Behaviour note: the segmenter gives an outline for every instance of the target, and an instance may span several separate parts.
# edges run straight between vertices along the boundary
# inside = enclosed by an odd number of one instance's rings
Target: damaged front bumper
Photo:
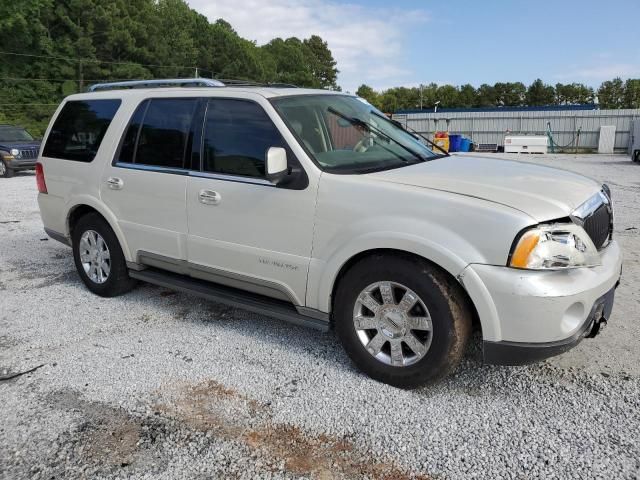
[[[523,365],[539,361],[565,352],[576,346],[584,338],[594,338],[607,323],[612,311],[614,300],[615,290],[619,284],[619,280],[615,286],[595,302],[586,320],[576,333],[568,338],[557,341],[537,343],[498,341],[500,342],[483,341],[484,362],[496,365]]]
[[[484,358],[487,363],[513,365],[529,363],[562,353],[577,345],[583,338],[595,335],[610,317],[615,291],[620,279],[622,266],[622,254],[619,244],[614,240],[600,252],[601,264],[597,266],[562,270],[538,271],[517,269],[495,265],[473,264],[466,267],[458,277],[475,305],[482,328],[484,351]]]

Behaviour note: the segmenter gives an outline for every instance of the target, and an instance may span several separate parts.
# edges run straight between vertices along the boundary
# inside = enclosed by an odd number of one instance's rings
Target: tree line
[[[13,0],[0,2],[0,123],[15,123],[25,126],[36,135],[42,134],[54,110],[64,96],[85,90],[89,83],[133,79],[203,77],[245,79],[267,83],[288,83],[303,87],[337,89],[337,64],[326,42],[316,34],[306,38],[275,38],[265,45],[243,38],[223,18],[213,22],[189,7],[185,0]],[[356,92],[384,111],[391,112],[401,109],[433,108],[437,101],[440,107],[473,107],[570,104],[592,103],[597,98],[601,108],[640,108],[640,79],[622,80],[617,78],[603,83],[597,90],[579,83],[548,85],[538,79],[528,86],[520,82],[456,86],[430,84],[414,88],[399,87],[377,92],[367,85],[361,85]]]
[[[580,83],[548,85],[538,78],[528,86],[521,82],[498,82],[493,85],[483,84],[476,88],[469,84],[459,86],[430,84],[417,87],[396,87],[381,91],[376,91],[368,85],[362,84],[355,93],[383,111],[392,112],[403,109],[424,109],[433,110],[438,101],[438,108],[465,108],[515,106],[537,106],[560,105],[591,104],[597,100],[599,107],[605,109],[640,108],[640,79],[629,79],[624,82],[618,77],[612,80],[603,82],[597,90]]]
[[[0,123],[19,123],[40,136],[56,106],[64,96],[84,90],[91,83],[130,79],[201,77],[250,80],[267,83],[288,83],[306,87],[338,89],[336,63],[325,41],[315,34],[307,38],[276,38],[262,46],[241,37],[223,18],[213,22],[189,7],[184,0],[13,0],[0,3]]]

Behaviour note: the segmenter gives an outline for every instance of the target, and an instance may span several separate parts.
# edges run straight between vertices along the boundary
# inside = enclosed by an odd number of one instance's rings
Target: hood
[[[27,150],[28,149],[37,149],[41,146],[39,141],[29,141],[11,142],[1,141],[0,139],[0,149],[7,151],[14,148]]]
[[[539,222],[565,217],[600,189],[601,185],[586,177],[563,170],[527,163],[482,157],[464,156],[450,156],[401,168],[370,174],[376,180],[439,190],[474,197],[501,204],[520,210]]]

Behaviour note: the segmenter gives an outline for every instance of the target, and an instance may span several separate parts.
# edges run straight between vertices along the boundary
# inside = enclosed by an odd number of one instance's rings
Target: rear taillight
[[[43,168],[42,164],[40,162],[36,163],[36,179],[38,191],[45,194],[48,193],[47,190],[44,174]]]

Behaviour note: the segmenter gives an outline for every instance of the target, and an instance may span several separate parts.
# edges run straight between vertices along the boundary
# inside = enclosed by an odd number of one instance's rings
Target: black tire
[[[364,258],[349,269],[339,282],[334,301],[334,318],[336,331],[346,352],[357,367],[374,379],[397,387],[409,389],[427,385],[445,376],[456,368],[462,358],[471,333],[472,321],[471,307],[460,286],[448,275],[428,262],[412,256],[379,254]],[[432,321],[432,334],[430,346],[422,358],[415,363],[405,366],[393,366],[384,363],[370,355],[360,340],[353,322],[354,306],[359,294],[370,285],[383,280],[406,286],[418,295],[428,310]]]
[[[72,232],[72,244],[74,260],[77,270],[82,280],[89,290],[98,295],[105,297],[114,297],[130,291],[136,285],[136,281],[130,278],[123,253],[115,234],[103,217],[96,213],[88,213],[79,219]],[[90,230],[97,232],[104,240],[109,250],[110,256],[110,271],[104,283],[97,283],[88,276],[83,267],[80,257],[80,240],[83,234]]]
[[[5,169],[0,169],[1,170],[3,170],[2,174],[0,174],[0,177],[6,178],[10,178],[14,176],[14,170],[10,168],[9,167],[5,161],[0,159],[0,163],[1,161]]]
[[[640,150],[635,150],[633,154],[632,159],[635,162],[640,162]]]

